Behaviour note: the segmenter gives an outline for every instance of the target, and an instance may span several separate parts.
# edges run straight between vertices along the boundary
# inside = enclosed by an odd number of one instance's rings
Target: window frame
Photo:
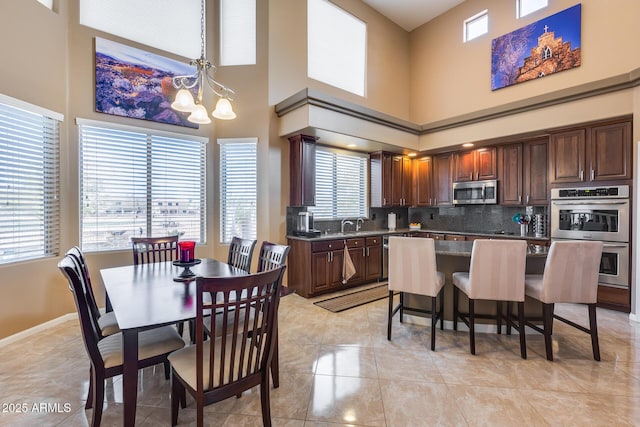
[[[547,7],[548,7],[548,0],[542,0],[545,4],[529,6],[529,10],[524,13],[522,12],[525,7],[523,7],[523,3],[531,1],[532,0],[515,0],[516,4],[516,19],[520,19]]]
[[[463,25],[463,41],[465,43],[480,37],[488,33],[489,19],[488,9],[486,9],[464,20]],[[480,33],[471,37],[469,30],[470,26],[481,21],[482,19],[486,19],[486,27],[484,32]]]

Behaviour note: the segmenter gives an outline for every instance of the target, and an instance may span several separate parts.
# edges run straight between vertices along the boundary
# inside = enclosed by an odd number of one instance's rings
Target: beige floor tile
[[[331,375],[366,378],[378,378],[378,373],[376,362],[376,355],[373,347],[343,346],[328,346],[324,345],[320,349],[317,360],[315,373],[318,375]]]

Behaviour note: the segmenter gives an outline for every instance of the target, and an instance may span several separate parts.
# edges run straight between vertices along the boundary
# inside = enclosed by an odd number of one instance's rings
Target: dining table
[[[123,343],[123,386],[124,426],[134,426],[136,413],[138,370],[137,366],[138,356],[138,335],[140,331],[196,318],[196,306],[194,298],[196,288],[195,277],[231,277],[248,275],[246,271],[217,260],[205,258],[194,266],[175,265],[172,261],[100,269],[100,274],[122,335]],[[185,271],[193,274],[185,278]]]

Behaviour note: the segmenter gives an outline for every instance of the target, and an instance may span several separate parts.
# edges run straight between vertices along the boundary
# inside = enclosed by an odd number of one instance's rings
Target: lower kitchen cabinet
[[[313,241],[298,239],[289,239],[288,243],[291,248],[288,260],[288,275],[287,286],[295,290],[300,295],[304,297],[310,297],[374,281],[379,280],[382,272],[382,236],[370,236],[358,238]],[[351,260],[356,270],[355,274],[344,284],[342,274],[344,262],[344,253],[345,243],[348,249]]]

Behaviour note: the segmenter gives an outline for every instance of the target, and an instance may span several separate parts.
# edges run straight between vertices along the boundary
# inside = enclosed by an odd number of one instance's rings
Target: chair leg
[[[547,304],[543,303],[543,331],[545,344],[546,356],[547,360],[553,361],[552,336],[553,322],[553,318],[554,304]]]
[[[95,375],[93,379],[93,402],[92,427],[99,427],[101,423],[101,418],[103,410],[104,398],[104,383],[105,379],[103,374],[101,374],[94,372]]]
[[[440,329],[443,330],[444,328],[444,316],[443,318],[444,310],[444,287],[440,290],[439,294],[440,302],[439,316],[440,320]]]
[[[597,326],[596,311],[596,303],[591,303],[593,304],[588,304],[589,314],[590,328],[590,332],[592,343],[593,356],[596,361],[601,361],[599,347]]]
[[[518,322],[520,338],[520,345],[521,355],[522,359],[527,359],[527,357],[525,327],[524,306],[524,301],[518,303]],[[508,304],[511,305],[511,303]],[[509,322],[506,323],[509,324]]]
[[[436,307],[437,298],[433,295],[431,298],[431,351],[435,351],[436,326],[437,319],[438,317]]]
[[[164,367],[164,372],[166,381],[167,380],[169,380],[171,376],[171,366],[168,360],[165,360],[163,363]]]
[[[275,341],[273,354],[270,367],[271,375],[272,380],[274,389],[279,387],[279,348],[277,326],[277,322],[273,330],[274,335],[274,339]]]
[[[400,323],[403,323],[404,321],[404,292],[400,292],[399,295],[400,293]]]
[[[506,320],[507,318],[506,325],[506,330],[507,335],[511,335],[511,331],[512,327],[510,320],[511,319],[513,306],[511,301],[507,301],[506,306]]]
[[[474,300],[469,297],[469,328],[470,348],[470,352],[472,355],[476,355],[475,344],[475,329]]]
[[[456,331],[458,330],[457,325],[459,314],[458,308],[459,294],[459,290],[454,284],[453,289],[453,318],[454,316],[453,323],[453,330]]]
[[[91,409],[93,406],[93,383],[94,381],[93,366],[91,366],[90,369],[88,394],[87,395],[87,399],[85,405],[85,409]]]
[[[171,394],[170,398],[171,406],[171,425],[176,426],[178,422],[179,402],[182,398],[182,394],[180,388],[179,380],[174,376],[172,376],[171,381],[172,381],[171,388]]]
[[[393,303],[393,291],[389,291],[388,312],[388,319],[387,336],[387,340],[391,340],[392,323]]]

